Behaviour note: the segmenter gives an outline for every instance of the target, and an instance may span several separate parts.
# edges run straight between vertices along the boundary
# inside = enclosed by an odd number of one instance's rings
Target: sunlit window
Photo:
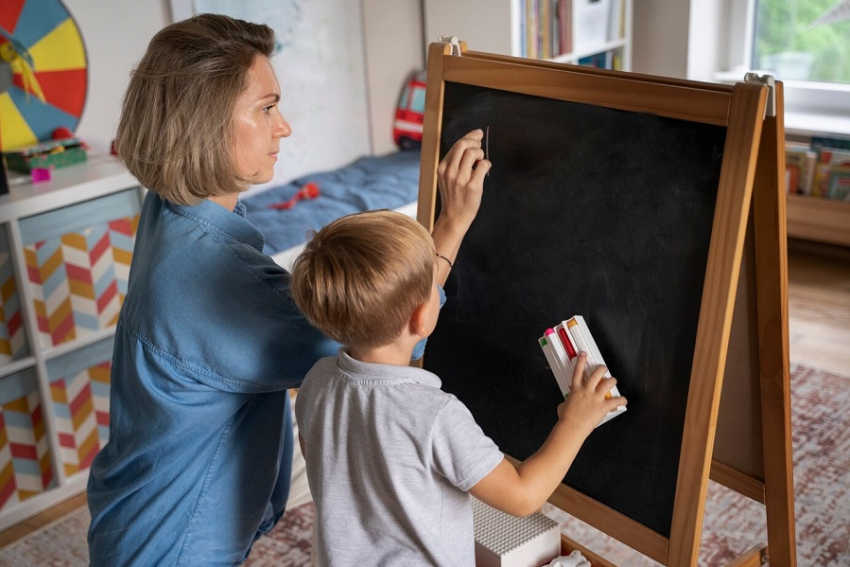
[[[753,67],[769,71],[779,79],[836,83],[850,83],[850,0],[757,0],[755,18],[755,32],[753,44]]]

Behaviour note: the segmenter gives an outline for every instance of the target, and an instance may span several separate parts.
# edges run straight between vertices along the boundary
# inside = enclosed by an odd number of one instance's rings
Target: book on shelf
[[[785,149],[786,169],[786,179],[793,178],[792,182],[788,184],[786,188],[788,193],[792,193],[806,195],[810,195],[812,191],[817,155],[807,144],[798,145],[794,143],[788,142]]]
[[[604,69],[612,69],[619,70],[621,66],[619,56],[614,49],[580,58],[577,62],[577,65],[594,67]]]
[[[579,354],[584,351],[587,355],[585,371],[585,376],[589,377],[598,366],[607,366],[591,333],[583,316],[574,316],[549,329],[537,340],[542,350],[564,398],[569,395],[573,375]],[[597,427],[626,411],[626,406],[620,406],[607,414],[599,423]],[[606,394],[606,398],[620,397],[619,389],[615,386]],[[609,379],[612,375],[606,370],[604,376]]]
[[[838,200],[846,202],[850,202],[850,167],[837,167],[831,169],[827,193],[827,198],[834,200]]]
[[[813,136],[811,139],[811,148],[817,151],[823,148],[827,149],[844,150],[850,151],[850,139],[837,138],[818,136]]]
[[[789,193],[794,193],[833,200],[850,201],[850,140],[838,138],[820,137],[812,137],[810,143],[797,141],[786,141],[785,146],[786,170],[786,187]]]
[[[840,150],[821,147],[818,151],[818,157],[815,172],[812,194],[814,196],[829,198],[838,198],[833,195],[833,172],[839,174],[838,180],[850,167],[850,150]]]
[[[558,43],[557,53],[560,54],[572,52],[572,8],[570,3],[566,0],[556,0],[557,27]]]

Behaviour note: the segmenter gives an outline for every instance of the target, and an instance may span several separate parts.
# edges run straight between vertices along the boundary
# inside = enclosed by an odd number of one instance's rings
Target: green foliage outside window
[[[753,64],[754,68],[772,71],[778,79],[786,80],[794,79],[827,82],[850,83],[850,0],[757,0],[757,9]]]

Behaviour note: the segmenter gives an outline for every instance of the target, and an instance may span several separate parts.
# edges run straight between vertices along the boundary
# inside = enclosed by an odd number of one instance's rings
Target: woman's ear
[[[429,332],[428,325],[428,303],[423,303],[416,308],[411,315],[409,323],[409,329],[411,334],[424,338],[428,336]]]

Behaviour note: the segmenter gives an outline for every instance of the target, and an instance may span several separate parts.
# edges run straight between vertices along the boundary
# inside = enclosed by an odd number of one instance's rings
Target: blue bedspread
[[[264,252],[270,255],[292,247],[305,241],[308,230],[317,230],[339,217],[356,212],[378,209],[394,209],[415,201],[418,195],[420,152],[416,149],[383,156],[362,158],[343,168],[304,176],[288,184],[270,189],[241,199],[247,208],[247,217],[265,236]],[[318,184],[319,196],[311,200],[300,200],[290,209],[281,211],[268,207],[272,204],[287,201],[308,182]]]

